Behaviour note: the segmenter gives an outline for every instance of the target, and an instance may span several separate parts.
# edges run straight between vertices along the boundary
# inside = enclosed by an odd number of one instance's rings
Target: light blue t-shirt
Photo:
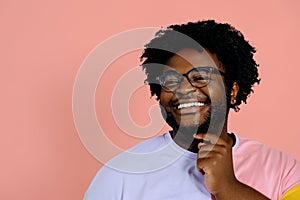
[[[203,175],[196,169],[196,162],[197,154],[186,150],[180,147],[174,142],[169,133],[145,141],[132,148],[128,151],[122,153],[111,160],[98,172],[85,195],[85,200],[186,200],[212,200],[211,196],[205,187]],[[300,163],[286,154],[274,149],[268,147],[259,142],[233,135],[237,141],[232,149],[233,153],[233,162],[235,175],[239,181],[260,192],[270,199],[280,200],[284,194],[292,188],[300,183]]]
[[[145,141],[132,148],[128,151],[121,154],[110,161],[102,167],[93,180],[85,195],[85,200],[181,200],[185,199],[194,200],[211,200],[211,195],[207,190],[204,183],[204,176],[196,169],[196,162],[197,154],[183,149],[175,144],[169,133]]]

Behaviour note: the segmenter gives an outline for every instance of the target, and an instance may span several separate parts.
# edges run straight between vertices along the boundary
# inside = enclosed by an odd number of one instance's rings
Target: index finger
[[[207,133],[198,133],[193,135],[193,137],[196,139],[203,140],[203,143],[210,142],[208,143],[215,144],[224,145],[228,145],[228,142],[224,139],[220,136],[222,135],[218,135]]]

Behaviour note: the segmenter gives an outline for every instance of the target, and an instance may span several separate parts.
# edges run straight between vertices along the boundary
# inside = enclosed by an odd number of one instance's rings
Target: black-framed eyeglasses
[[[164,90],[168,92],[172,92],[176,90],[180,85],[182,83],[183,77],[186,77],[190,84],[195,87],[199,88],[204,87],[210,83],[211,79],[211,73],[218,74],[224,77],[225,73],[213,67],[198,67],[192,69],[186,73],[184,74],[180,74],[176,71],[175,70],[171,70],[164,72],[161,76],[157,77],[157,79]]]

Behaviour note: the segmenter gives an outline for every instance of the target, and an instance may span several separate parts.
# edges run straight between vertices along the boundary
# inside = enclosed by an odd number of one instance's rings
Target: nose
[[[187,78],[188,77],[183,76],[182,80],[179,86],[174,92],[178,94],[185,95],[196,91],[196,88],[193,86],[191,84]]]

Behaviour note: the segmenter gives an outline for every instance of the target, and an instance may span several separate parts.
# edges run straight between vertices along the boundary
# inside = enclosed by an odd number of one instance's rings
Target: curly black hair
[[[260,80],[258,77],[258,65],[252,57],[257,50],[247,42],[241,32],[235,29],[234,27],[227,23],[218,23],[213,20],[206,20],[204,21],[199,21],[194,23],[190,22],[186,24],[176,25],[172,25],[157,32],[155,38],[145,45],[145,49],[141,57],[142,64],[141,65],[147,76],[146,82],[150,85],[151,96],[156,95],[158,100],[160,98],[161,86],[156,81],[156,77],[162,73],[162,68],[160,64],[164,64],[177,52],[185,48],[193,48],[199,50],[202,48],[209,50],[211,53],[216,54],[218,59],[222,64],[226,73],[225,78],[225,83],[228,88],[232,88],[233,83],[237,82],[239,86],[239,91],[237,95],[235,105],[229,106],[237,111],[239,111],[238,107],[242,102],[246,103],[247,97],[253,92],[252,88],[255,83],[259,84]],[[196,42],[193,42],[188,41],[189,39]]]

